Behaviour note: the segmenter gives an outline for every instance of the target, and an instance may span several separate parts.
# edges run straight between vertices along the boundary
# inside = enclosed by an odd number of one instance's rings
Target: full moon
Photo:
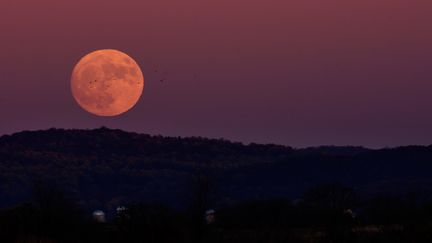
[[[88,112],[100,116],[114,116],[119,115],[131,109],[138,101],[142,93],[144,85],[144,78],[139,66],[131,57],[124,53],[117,50],[108,49],[94,51],[81,58],[74,68],[71,77],[71,88],[73,96],[79,105],[81,107]]]

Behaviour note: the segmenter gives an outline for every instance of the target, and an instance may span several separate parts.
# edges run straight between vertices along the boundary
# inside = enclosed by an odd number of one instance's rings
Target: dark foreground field
[[[211,186],[206,176],[200,175],[195,178],[196,185],[192,187],[188,206],[184,208],[177,208],[162,204],[143,202],[134,202],[117,207],[114,211],[101,211],[89,212],[68,194],[51,184],[40,182],[34,185],[32,196],[28,201],[11,207],[3,208],[0,212],[0,242],[152,242],[156,243],[181,242],[187,243],[216,242],[232,243],[271,242],[424,242],[432,242],[432,202],[424,199],[420,201],[418,195],[392,196],[377,196],[366,199],[357,197],[354,190],[339,184],[327,184],[319,185],[308,190],[297,200],[282,199],[244,201],[217,207],[209,210]]]
[[[24,204],[2,211],[0,218],[0,236],[1,242],[104,242],[149,242],[155,243],[182,242],[186,243],[203,242],[239,243],[278,242],[369,242],[432,242],[431,207],[413,208],[401,208],[385,210],[378,212],[372,209],[357,216],[347,212],[328,208],[320,208],[304,205],[295,206],[283,200],[278,200],[262,202],[250,202],[216,211],[214,223],[208,223],[195,207],[181,212],[175,211],[161,205],[153,205],[140,203],[128,205],[126,209],[114,215],[106,222],[90,217],[68,202],[58,198],[46,198],[39,202]]]

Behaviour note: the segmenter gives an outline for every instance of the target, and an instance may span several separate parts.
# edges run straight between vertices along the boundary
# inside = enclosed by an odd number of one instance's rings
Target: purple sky
[[[358,1],[336,0],[181,0],[111,1],[1,0],[0,6],[0,134],[8,134],[23,130],[55,127],[70,128],[94,128],[102,126],[146,133],[173,136],[199,136],[225,138],[244,142],[277,143],[300,147],[320,145],[360,145],[375,147],[432,143],[432,0],[366,0]],[[111,48],[126,52],[140,64],[145,77],[144,93],[137,105],[127,113],[115,118],[97,117],[85,112],[75,102],[70,93],[70,74],[75,63],[89,51]]]

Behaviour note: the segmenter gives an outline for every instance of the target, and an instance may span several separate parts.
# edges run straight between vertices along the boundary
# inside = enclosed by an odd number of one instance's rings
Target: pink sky
[[[43,129],[51,127],[78,128],[91,128],[105,126],[132,131],[173,136],[192,136],[221,137],[243,142],[278,143],[299,147],[330,144],[376,147],[432,143],[432,28],[431,1],[409,0],[364,0],[360,1],[332,0],[265,1],[237,0],[200,1],[196,0],[102,1],[32,1],[2,0],[0,7],[0,135],[27,129]],[[105,48],[114,48],[128,53],[141,65],[145,78],[144,94],[137,106],[123,116],[112,118],[95,117],[81,110],[72,98],[69,88],[70,74],[75,63],[88,52]]]

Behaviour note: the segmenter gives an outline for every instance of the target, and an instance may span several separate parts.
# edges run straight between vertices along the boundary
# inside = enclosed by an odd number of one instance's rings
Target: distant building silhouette
[[[106,221],[105,213],[104,212],[100,210],[97,210],[93,212],[93,219],[97,222],[101,223],[105,223]]]
[[[211,209],[210,209],[206,211],[205,214],[205,220],[207,224],[211,224],[214,223],[215,219],[215,210]]]

